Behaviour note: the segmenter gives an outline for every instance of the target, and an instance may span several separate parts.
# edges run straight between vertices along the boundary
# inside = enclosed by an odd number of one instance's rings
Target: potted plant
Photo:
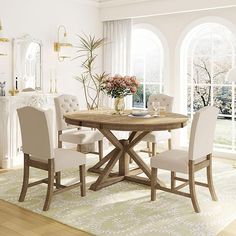
[[[89,36],[85,35],[83,36],[79,36],[80,42],[80,44],[77,51],[78,57],[77,55],[74,59],[82,58],[83,59],[81,67],[82,67],[83,71],[80,76],[76,76],[75,79],[76,79],[82,83],[85,98],[88,111],[89,110],[98,109],[100,100],[101,87],[102,81],[104,81],[108,76],[109,75],[104,72],[103,72],[99,74],[95,72],[95,65],[98,54],[97,53],[98,49],[102,47],[104,43],[104,39],[102,38],[97,38],[94,36]]]

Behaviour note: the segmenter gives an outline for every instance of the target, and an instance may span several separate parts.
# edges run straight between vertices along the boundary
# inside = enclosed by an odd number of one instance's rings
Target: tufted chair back
[[[64,120],[64,118],[63,116],[67,113],[79,111],[79,105],[78,100],[76,96],[63,94],[55,98],[54,98],[56,113],[57,126],[57,130],[60,131],[67,129],[68,129],[68,125],[67,124]]]
[[[157,101],[160,102],[160,106],[162,106],[166,107],[166,111],[168,112],[172,112],[173,102],[173,97],[163,94],[152,94],[151,96],[150,94],[147,105],[149,111],[153,111],[152,103],[153,101]]]

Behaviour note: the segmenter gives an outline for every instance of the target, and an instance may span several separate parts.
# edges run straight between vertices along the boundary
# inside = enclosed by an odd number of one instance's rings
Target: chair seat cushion
[[[173,171],[184,173],[188,173],[188,153],[187,151],[179,150],[167,150],[169,151],[162,152],[151,158],[150,163],[151,167]]]
[[[103,135],[97,130],[72,130],[74,131],[69,131],[65,132],[60,135],[60,141],[65,142],[77,144],[83,145],[81,144],[88,144],[93,143],[97,141],[99,141],[103,139]]]
[[[54,149],[54,154],[55,168],[55,172],[56,172],[72,168],[75,168],[81,165],[86,164],[86,155],[77,151],[72,150],[68,149],[67,149],[58,148]],[[48,159],[44,159],[36,157],[32,157],[31,155],[30,159],[36,161],[43,163],[48,163]]]
[[[168,131],[154,131],[150,133],[145,136],[142,140],[143,141],[149,142],[156,143],[159,141],[171,139],[171,133]]]
[[[87,164],[86,163],[86,155],[77,151],[75,151],[67,149],[57,148],[58,149],[54,149],[55,161],[55,172],[61,171],[67,169],[79,167],[81,165]]]
[[[187,174],[188,172],[188,164],[189,160],[188,153],[187,151],[179,150],[167,150],[169,151],[162,152],[151,158],[150,163],[151,167],[159,169],[169,170],[171,171],[183,173]],[[195,164],[202,162],[204,160],[206,160],[206,157],[203,157],[196,160],[195,159]]]

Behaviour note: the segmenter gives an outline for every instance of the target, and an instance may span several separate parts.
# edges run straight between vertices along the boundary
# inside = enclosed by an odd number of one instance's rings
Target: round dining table
[[[184,115],[175,113],[166,113],[165,116],[157,117],[151,115],[147,115],[143,117],[133,116],[131,111],[126,110],[123,115],[115,114],[110,110],[94,110],[90,111],[82,111],[64,114],[65,122],[71,125],[88,127],[97,129],[114,145],[114,149],[111,151],[96,164],[87,171],[89,171],[100,174],[98,178],[90,187],[90,189],[95,191],[119,182],[124,180],[143,184],[150,185],[151,173],[151,169],[133,149],[147,134],[153,131],[172,130],[182,128],[186,126],[188,119],[188,117]],[[119,140],[112,132],[112,130],[127,131],[131,131],[128,139]],[[130,158],[136,163],[138,167],[130,170]],[[113,168],[118,161],[119,165],[119,169],[118,172],[113,172]],[[164,187],[164,183],[158,178],[158,184]],[[143,172],[147,176],[145,177],[138,176]]]

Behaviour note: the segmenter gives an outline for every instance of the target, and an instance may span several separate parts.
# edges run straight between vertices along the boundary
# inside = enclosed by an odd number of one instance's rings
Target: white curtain
[[[126,20],[107,21],[103,23],[103,36],[106,41],[104,48],[103,55],[103,70],[113,76],[116,74],[119,74],[123,76],[130,75],[131,57],[131,48],[132,26],[132,19],[124,19]],[[103,105],[111,108],[113,104],[112,103],[112,99],[108,99],[107,96],[103,96]],[[126,99],[126,108],[132,108],[132,99],[130,95]]]

